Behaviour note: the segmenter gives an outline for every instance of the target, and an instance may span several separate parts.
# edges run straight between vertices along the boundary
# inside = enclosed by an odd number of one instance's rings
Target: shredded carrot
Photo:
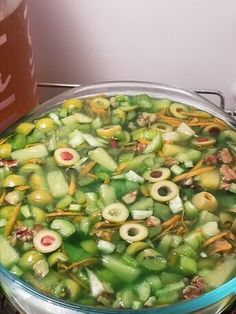
[[[205,247],[218,240],[227,235],[229,233],[226,231],[219,233],[213,236],[206,240],[203,246]]]
[[[62,211],[57,211],[59,212],[54,212],[46,214],[46,217],[49,218],[64,216],[82,216],[83,214],[79,212],[74,212],[64,211],[66,212]]]
[[[94,174],[89,172],[88,174],[87,172],[87,176],[88,176],[96,180],[98,179],[98,176]]]
[[[231,249],[232,247],[232,246],[228,241],[224,239],[221,239],[217,241],[214,244],[214,248],[212,252],[213,253],[217,253],[227,251]]]
[[[210,114],[206,112],[198,111],[191,112],[181,111],[181,114],[187,116],[201,118],[211,118],[211,115]]]
[[[162,226],[163,228],[167,228],[174,225],[179,221],[182,219],[181,215],[175,215],[168,220],[162,223]]]
[[[84,176],[85,176],[91,171],[94,166],[95,166],[96,162],[92,161],[90,162],[89,162],[81,167],[80,173]]]
[[[21,186],[17,186],[16,189],[20,191],[24,191],[29,189],[31,187],[27,185],[19,185]]]
[[[146,139],[141,138],[141,139],[138,140],[140,143],[145,144],[147,145],[151,143],[152,142]]]
[[[159,157],[165,158],[165,156],[162,150],[159,150],[158,153]]]
[[[205,167],[194,170],[190,170],[189,172],[185,173],[182,174],[175,177],[174,177],[172,181],[174,182],[178,182],[182,180],[188,179],[194,176],[204,173],[206,173],[216,168],[213,166],[210,167]]]
[[[87,258],[89,259],[85,259],[78,262],[75,262],[70,265],[63,270],[63,272],[65,272],[74,268],[79,268],[84,266],[88,266],[94,264],[98,262],[98,259],[96,258]]]
[[[18,214],[20,209],[20,204],[17,204],[13,209],[11,216],[4,228],[4,229],[3,233],[5,237],[9,236],[12,230],[17,219]]]
[[[196,170],[200,168],[202,165],[204,160],[202,157],[202,159],[197,162],[197,164],[190,170]]]
[[[191,122],[187,123],[189,127],[190,126],[208,126],[212,124],[212,122],[206,122],[200,121],[198,122],[194,123],[196,122]]]
[[[215,123],[222,126],[224,128],[228,127],[227,126],[227,124],[225,122],[218,118],[215,118],[213,119],[214,123]]]
[[[168,234],[171,230],[172,228],[173,230],[174,225],[171,225],[167,228],[163,230],[165,231],[163,231],[155,237],[151,239],[153,240],[151,241],[155,241]]]
[[[127,167],[127,162],[123,162],[121,163],[117,166],[115,174],[116,173],[117,174],[122,171]]]
[[[70,196],[74,195],[74,194],[76,190],[76,178],[74,173],[71,173],[70,179],[69,192],[68,190],[69,195],[72,195]]]
[[[4,189],[1,194],[0,197],[0,205],[3,204],[6,194],[6,190]]]

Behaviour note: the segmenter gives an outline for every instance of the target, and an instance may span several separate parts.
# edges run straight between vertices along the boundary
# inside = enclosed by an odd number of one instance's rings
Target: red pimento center
[[[68,160],[72,160],[73,159],[73,155],[69,152],[67,151],[63,152],[60,154],[60,155],[62,159],[68,161]]]
[[[206,137],[199,137],[195,139],[197,140],[195,141],[200,142],[207,142],[209,139]]]
[[[42,241],[40,241],[43,246],[49,246],[51,245],[55,242],[55,238],[53,236],[49,235],[45,235],[41,240]]]

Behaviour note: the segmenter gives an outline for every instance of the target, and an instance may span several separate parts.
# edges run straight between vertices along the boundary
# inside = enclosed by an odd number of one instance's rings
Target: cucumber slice
[[[19,256],[15,249],[11,246],[4,236],[0,235],[0,264],[8,268],[15,264],[19,261]]]

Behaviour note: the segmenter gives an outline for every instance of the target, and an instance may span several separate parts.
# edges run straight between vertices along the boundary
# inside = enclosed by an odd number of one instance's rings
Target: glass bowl
[[[53,298],[40,293],[35,290],[27,284],[9,272],[4,267],[0,266],[0,282],[3,290],[9,299],[21,313],[32,314],[47,314],[51,313],[66,314],[70,314],[81,313],[85,314],[108,313],[115,314],[119,313],[130,314],[171,314],[174,312],[176,314],[195,313],[202,314],[215,314],[220,313],[234,301],[236,293],[236,278],[232,279],[223,285],[192,300],[180,302],[174,305],[164,306],[150,309],[134,310],[123,310],[99,308],[79,305]],[[74,88],[46,102],[35,109],[26,117],[22,120],[30,120],[40,116],[49,111],[55,108],[66,99],[74,97],[84,98],[104,94],[109,96],[120,93],[121,94],[132,95],[145,93],[153,97],[160,98],[167,98],[173,101],[182,102],[208,112],[223,120],[232,128],[236,129],[236,121],[215,105],[210,101],[196,93],[176,87],[149,82],[123,81],[117,82],[106,82]],[[14,125],[1,134],[3,137],[12,131]]]

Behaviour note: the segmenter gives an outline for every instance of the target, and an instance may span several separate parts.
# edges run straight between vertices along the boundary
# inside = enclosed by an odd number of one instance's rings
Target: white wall
[[[31,20],[31,29],[38,73],[38,80],[73,83],[86,83],[98,81],[130,79],[154,81],[178,85],[190,88],[207,88],[218,89],[224,92],[227,97],[227,103],[232,107],[235,102],[236,92],[236,0],[40,0],[28,0],[29,4]]]

